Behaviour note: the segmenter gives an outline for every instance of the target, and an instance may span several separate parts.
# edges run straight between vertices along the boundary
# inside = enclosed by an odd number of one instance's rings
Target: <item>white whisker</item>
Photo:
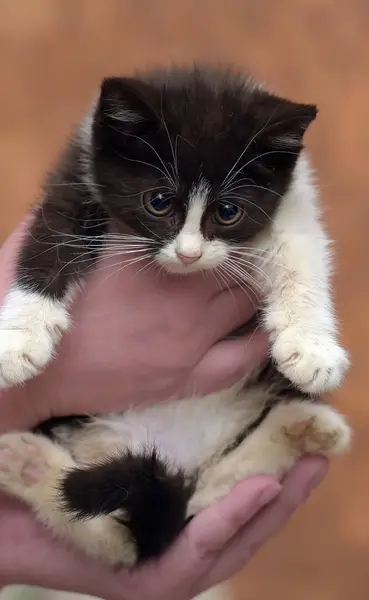
[[[110,126],[119,133],[128,137],[132,137],[139,140],[146,145],[152,150],[159,160],[164,170],[163,171],[155,165],[151,164],[138,160],[130,159],[126,157],[122,156],[123,160],[132,160],[130,161],[141,163],[154,168],[160,171],[169,182],[170,182],[174,189],[176,189],[176,184],[174,180],[170,174],[168,169],[165,163],[162,158],[154,147],[146,140],[137,135],[128,133],[127,132],[123,132],[118,129]]]
[[[132,159],[124,156],[119,153],[120,158],[121,158],[130,162],[133,162],[145,165],[158,171],[162,174],[165,179],[169,180],[170,184],[171,182],[172,188],[170,189],[176,189],[175,183],[173,181],[170,175],[166,173],[156,165],[137,159]]]
[[[144,190],[140,190],[139,192],[133,193],[121,194],[123,193],[115,194],[111,194],[110,197],[115,198],[132,198],[136,196],[139,196],[148,192],[153,191],[157,191],[158,187],[159,186],[155,186],[155,187],[148,188]],[[161,184],[160,185],[160,189],[163,190],[169,190],[173,191],[173,187],[171,186],[165,186]]]
[[[214,276],[216,271],[221,281],[226,287],[229,291],[234,299],[235,299],[234,294],[228,282],[226,277],[222,273],[219,269],[219,266],[216,270],[215,268],[213,271]],[[221,285],[220,287],[222,287]]]
[[[231,178],[232,179],[228,182],[230,183],[234,180],[241,171],[250,165],[257,160],[268,155],[275,154],[287,154],[298,155],[298,153],[296,152],[285,150],[270,150],[272,151],[265,152],[258,155],[254,157],[244,164],[236,171],[234,173]]]
[[[260,277],[263,281],[267,283],[270,288],[271,282],[269,277],[261,267],[251,262],[238,257],[236,262],[231,262],[233,268],[241,267],[245,267],[247,271],[247,275],[252,278],[254,282],[261,291],[262,287],[262,284],[252,277],[252,272],[253,272]],[[244,270],[241,270],[243,274],[244,274]]]
[[[231,263],[225,263],[225,268],[226,266],[231,274],[238,277],[239,281],[241,281],[248,285],[250,289],[255,293],[258,292],[259,294],[262,292],[263,288],[259,282],[252,276],[250,272],[240,268]]]
[[[253,136],[239,156],[238,158],[232,166],[222,183],[221,186],[223,189],[233,181],[235,177],[232,173],[243,157],[252,144],[262,132],[263,132],[270,122],[275,113],[276,108],[272,114],[266,122]],[[238,169],[237,173],[241,171]]]
[[[266,191],[279,197],[279,198],[283,198],[283,195],[280,194],[276,191],[270,188],[255,184],[256,185],[250,184],[246,185],[242,185],[236,186],[227,191],[227,193],[222,195],[227,198],[231,197],[231,196],[237,189],[241,189],[252,188],[259,189],[263,191]],[[239,197],[242,199],[243,197],[244,196]]]
[[[111,273],[110,273],[105,277],[101,283],[105,283],[112,275],[115,275],[119,273],[125,269],[126,267],[134,265],[145,260],[153,259],[151,255],[147,255],[126,261],[125,261],[122,266],[122,262],[120,261],[112,265],[109,265],[109,269],[110,269],[116,266],[121,265],[121,267],[115,271]],[[101,264],[100,267],[101,269]]]
[[[174,175],[176,184],[176,188],[178,188],[178,184],[179,176],[178,169],[177,156],[174,150],[173,144],[170,135],[164,116],[163,111],[162,100],[163,102],[163,97],[161,97],[161,116],[163,124],[165,128],[168,139],[170,146],[173,159],[173,164],[172,168]]]
[[[264,210],[257,204],[253,202],[248,198],[236,195],[231,194],[227,197],[235,200],[239,200],[251,206],[253,206],[262,213],[266,216],[269,221],[272,221],[272,218],[267,214],[265,210]],[[250,220],[254,221],[252,222],[259,223],[253,219]],[[249,216],[246,211],[247,216],[249,217]]]
[[[75,182],[59,182],[61,183],[48,182],[44,185],[45,189],[49,188],[68,187],[90,187],[90,183],[77,181]],[[98,184],[94,182],[94,186],[99,187],[105,187],[101,184]]]
[[[224,276],[229,278],[237,284],[245,293],[253,306],[255,306],[254,299],[251,297],[250,292],[252,292],[255,296],[255,293],[253,289],[249,287],[248,283],[243,279],[240,279],[238,275],[236,275],[228,270],[226,268],[224,264],[218,267],[218,274],[220,270],[222,273],[223,271]]]

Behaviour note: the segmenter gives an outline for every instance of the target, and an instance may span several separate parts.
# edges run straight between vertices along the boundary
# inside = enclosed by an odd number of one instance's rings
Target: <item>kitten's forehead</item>
[[[219,198],[245,201],[252,197],[247,213],[253,221],[251,205],[260,213],[269,216],[288,188],[298,155],[302,148],[302,140],[305,130],[316,115],[316,108],[311,105],[296,104],[262,90],[246,77],[234,71],[219,69],[180,68],[151,73],[141,77],[109,78],[103,81],[93,124],[92,150],[96,180],[105,189],[105,199],[111,211],[126,218],[132,203],[149,190],[170,192],[177,217],[181,222],[192,207],[191,215],[198,215],[206,207],[209,215]],[[249,188],[240,190],[239,185]],[[161,232],[164,227],[157,225]]]
[[[190,80],[185,90],[178,83],[173,87],[168,85],[162,93],[161,102],[161,118],[165,132],[168,132],[175,147],[175,154],[178,170],[189,186],[203,178],[215,186],[220,183],[243,151],[255,132],[255,122],[252,112],[247,109],[255,86],[248,87],[246,79],[238,84],[215,80],[211,86],[208,78],[197,80]],[[168,150],[165,146],[167,142],[164,136],[161,141],[158,136],[156,143],[169,160]]]
[[[155,162],[157,168],[162,168],[160,160],[176,169],[183,188],[188,192],[199,180],[202,176],[211,184],[215,192],[254,135],[258,127],[254,109],[256,98],[264,93],[254,81],[243,75],[225,70],[203,68],[189,69],[158,70],[140,78],[150,85],[145,91],[147,101],[161,124],[160,130],[151,129],[144,138],[157,152],[156,157],[147,145],[141,151],[147,151],[147,162]]]
[[[208,200],[210,194],[211,188],[209,181],[201,174],[198,181],[193,184],[190,190],[189,195],[188,203],[190,208],[199,207],[206,207]]]
[[[188,195],[187,214],[184,226],[184,230],[190,233],[196,231],[200,228],[201,222],[209,201],[211,189],[210,183],[202,176],[200,176],[198,181],[192,185]]]

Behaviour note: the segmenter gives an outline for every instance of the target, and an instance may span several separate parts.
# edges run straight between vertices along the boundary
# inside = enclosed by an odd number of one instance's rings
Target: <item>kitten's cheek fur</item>
[[[59,341],[63,334],[69,327],[70,321],[67,309],[64,303],[54,300],[36,292],[29,291],[15,285],[6,296],[0,315],[0,388],[4,388],[21,383],[35,376],[50,360],[53,356],[55,346]]]

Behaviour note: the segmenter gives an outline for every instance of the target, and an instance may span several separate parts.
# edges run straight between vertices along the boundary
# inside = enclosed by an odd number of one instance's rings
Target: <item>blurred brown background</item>
[[[351,351],[354,365],[345,388],[336,398],[337,405],[348,414],[356,431],[355,447],[350,457],[334,462],[327,480],[281,534],[261,551],[234,583],[233,593],[236,600],[277,600],[286,598],[296,600],[363,600],[369,598],[369,404],[368,400],[369,344],[369,280],[367,262],[369,258],[369,0],[0,0],[0,55],[1,77],[0,110],[0,179],[1,201],[0,242],[5,237],[37,195],[38,186],[46,169],[50,167],[72,125],[80,116],[103,75],[119,73],[140,66],[173,60],[186,61],[196,58],[231,61],[246,68],[278,92],[298,100],[318,103],[321,115],[309,135],[309,143],[322,186],[328,226],[337,243],[339,266],[336,289],[345,342]]]

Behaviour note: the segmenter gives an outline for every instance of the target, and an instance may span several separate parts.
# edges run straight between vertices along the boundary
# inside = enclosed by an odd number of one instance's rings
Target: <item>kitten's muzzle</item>
[[[178,251],[176,251],[176,255],[179,260],[184,264],[191,264],[195,262],[201,258],[202,254],[201,250],[195,254],[185,254]]]

